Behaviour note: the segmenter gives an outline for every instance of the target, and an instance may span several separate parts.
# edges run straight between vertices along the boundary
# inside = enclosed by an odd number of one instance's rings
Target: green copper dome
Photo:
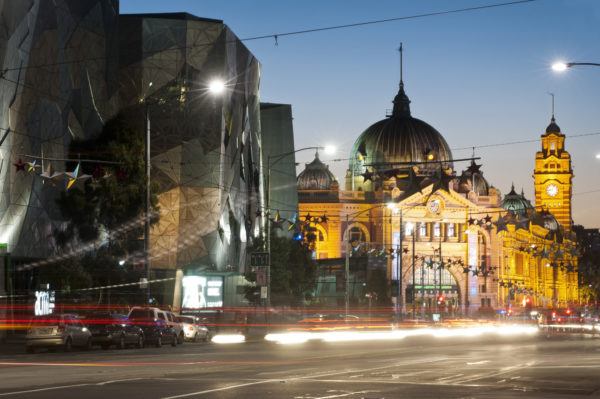
[[[350,169],[359,174],[369,167],[373,169],[382,169],[394,167],[388,164],[430,162],[416,165],[419,169],[418,175],[433,175],[439,171],[439,164],[431,161],[441,161],[444,168],[452,167],[452,153],[445,139],[435,128],[423,121],[411,116],[410,107],[410,101],[404,91],[404,86],[401,81],[399,91],[394,100],[394,109],[390,116],[371,125],[357,138],[350,155]]]

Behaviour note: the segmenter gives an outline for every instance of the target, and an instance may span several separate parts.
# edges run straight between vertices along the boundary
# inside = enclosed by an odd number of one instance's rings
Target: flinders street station
[[[565,136],[553,117],[541,135],[539,151],[534,155],[535,166],[532,174],[535,196],[531,201],[512,187],[504,194],[486,179],[478,158],[454,159],[449,145],[441,133],[429,124],[411,115],[410,104],[402,79],[390,114],[365,129],[357,138],[351,151],[344,181],[339,182],[317,154],[298,176],[299,217],[313,222],[316,239],[315,252],[319,265],[316,299],[324,305],[346,305],[395,303],[407,312],[437,311],[444,313],[493,311],[497,309],[509,312],[518,308],[547,307],[567,307],[578,300],[577,249],[572,229],[571,204],[573,171],[570,156],[565,147]]]

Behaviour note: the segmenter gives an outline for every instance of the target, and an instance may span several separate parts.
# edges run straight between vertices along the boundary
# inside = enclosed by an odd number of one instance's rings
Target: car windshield
[[[154,314],[151,310],[147,309],[134,309],[130,312],[129,316],[129,320],[139,320],[154,319]]]

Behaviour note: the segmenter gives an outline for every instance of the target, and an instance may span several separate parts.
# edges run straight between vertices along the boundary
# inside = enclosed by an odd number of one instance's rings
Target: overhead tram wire
[[[456,151],[477,149],[498,147],[505,146],[524,144],[536,143],[540,141],[539,137],[538,139],[532,139],[506,142],[486,144],[472,146],[459,147],[451,148],[452,151]],[[600,135],[600,131],[596,132],[584,133],[580,134],[568,135],[565,137],[569,139],[576,138],[580,138],[585,137],[596,136]],[[350,160],[353,158],[333,158],[335,159],[325,160],[322,162],[341,162]],[[445,162],[450,162],[453,160],[448,160]]]
[[[364,26],[393,22],[416,19],[448,15],[518,5],[542,1],[543,0],[517,0],[507,2],[487,4],[476,6],[447,10],[437,11],[383,19],[357,22],[355,23],[327,26],[318,28],[311,28],[293,31],[261,35],[223,41],[225,44],[229,43],[254,41],[268,39],[273,39],[277,42],[278,38],[283,37],[295,36],[326,31],[354,28]],[[59,61],[51,63],[40,64],[9,68],[4,69],[0,76],[3,76],[6,72],[66,65],[94,61],[102,61],[119,58],[115,57],[91,57],[68,61]],[[144,55],[150,55],[166,51],[196,49],[200,47],[210,46],[214,45],[214,42],[207,42],[184,46],[175,46],[168,48],[143,52]]]

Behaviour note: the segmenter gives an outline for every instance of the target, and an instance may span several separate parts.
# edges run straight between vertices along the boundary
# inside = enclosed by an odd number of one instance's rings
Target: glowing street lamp
[[[326,145],[323,149],[325,154],[330,155],[334,155],[336,152],[336,147],[332,145]]]
[[[600,63],[582,62],[569,62],[565,63],[565,62],[560,61],[552,64],[552,69],[556,72],[563,72],[570,68],[574,66],[595,66],[600,67]]]
[[[562,72],[566,70],[569,66],[566,63],[562,62],[555,62],[557,63],[552,64],[552,69],[556,72]]]
[[[209,83],[208,88],[209,92],[216,95],[223,93],[225,89],[225,84],[222,80],[218,79],[214,79]]]

